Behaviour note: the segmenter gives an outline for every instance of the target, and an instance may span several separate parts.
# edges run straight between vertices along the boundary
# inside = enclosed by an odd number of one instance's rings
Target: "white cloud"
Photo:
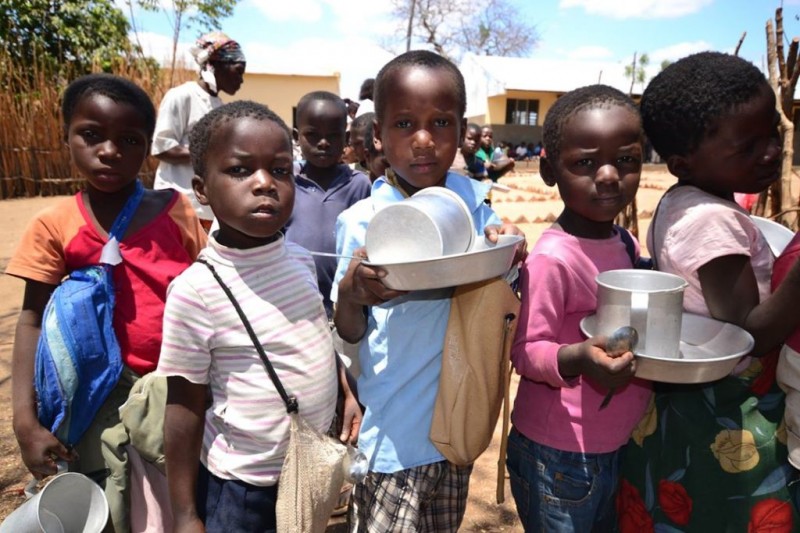
[[[694,13],[713,3],[713,0],[560,0],[559,7],[564,8],[582,7],[589,15],[599,15],[617,19],[642,18],[648,19],[675,18]]]
[[[590,45],[592,46],[582,46],[568,51],[564,54],[570,59],[588,60],[591,59],[608,59],[613,57],[613,52],[606,47]]]
[[[323,11],[320,0],[248,0],[249,4],[258,10],[269,20],[282,22],[289,21],[313,22],[318,20],[322,17]]]
[[[340,92],[343,97],[357,98],[359,86],[365,78],[374,77],[382,66],[393,57],[390,53],[359,35],[352,34],[341,39],[312,38],[293,41],[283,46],[270,45],[259,42],[242,42],[243,47],[248,59],[248,71],[255,72],[308,74],[325,74],[340,73]],[[297,58],[303,58],[303,62],[298,62]],[[356,58],[354,51],[359,51]]]
[[[714,48],[710,43],[703,41],[686,42],[678,43],[649,52],[648,53],[651,64],[660,65],[662,61],[667,60],[674,62],[679,59],[698,52],[713,50]]]
[[[170,64],[172,56],[172,50],[173,42],[171,38],[164,35],[148,32],[138,32],[138,43],[141,43],[144,55],[152,57],[164,65]],[[191,42],[179,42],[177,47],[176,54],[177,62],[184,64],[192,68],[196,66],[194,60],[189,51],[193,43]],[[130,31],[129,38],[132,43],[137,43],[137,35]]]

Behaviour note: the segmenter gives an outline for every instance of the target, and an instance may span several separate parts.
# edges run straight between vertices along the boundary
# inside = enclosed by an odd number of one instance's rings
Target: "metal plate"
[[[499,235],[497,243],[491,243],[485,238],[477,239],[470,251],[462,254],[456,254],[433,259],[419,261],[377,264],[364,260],[365,265],[382,268],[388,275],[381,280],[386,287],[397,290],[424,290],[456,286],[490,279],[507,273],[513,265],[513,259],[517,248],[525,238],[518,235]]]
[[[718,380],[730,374],[743,356],[749,353],[754,345],[754,340],[748,332],[738,326],[703,316],[684,312],[682,318],[680,349],[679,358],[660,357],[656,355],[636,352],[637,364],[636,376],[643,379],[672,383],[704,383]],[[581,320],[580,327],[585,336],[590,337],[597,335],[597,316],[592,314]]]

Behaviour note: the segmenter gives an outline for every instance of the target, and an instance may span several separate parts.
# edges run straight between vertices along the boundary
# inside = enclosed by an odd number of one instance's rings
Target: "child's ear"
[[[380,124],[377,118],[373,120],[373,137],[376,142],[376,147],[380,145],[377,143],[382,143],[381,133],[381,129]]]
[[[666,162],[669,172],[680,180],[685,181],[689,179],[691,166],[686,156],[673,154],[667,158]]]
[[[192,187],[195,195],[198,201],[202,205],[209,205],[209,202],[205,192],[205,184],[203,179],[199,176],[195,175],[192,180]]]
[[[381,152],[382,152],[382,143],[378,138],[374,137],[373,138],[373,147],[374,145],[376,151]]]
[[[467,133],[467,126],[468,122],[466,117],[461,118],[461,132],[458,145],[458,149],[462,147]]]
[[[295,142],[299,142],[299,132],[297,128],[293,128],[292,131],[292,137]]]
[[[540,166],[539,171],[542,178],[546,185],[551,187],[556,184],[555,171],[552,167],[552,165],[549,158],[540,158],[539,163]]]

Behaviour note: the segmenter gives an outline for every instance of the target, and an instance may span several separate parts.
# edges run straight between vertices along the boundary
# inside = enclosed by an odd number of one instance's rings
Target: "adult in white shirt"
[[[160,104],[151,152],[160,162],[155,176],[154,189],[173,188],[185,194],[191,201],[206,230],[210,228],[213,215],[209,208],[198,203],[192,190],[191,182],[194,174],[189,153],[189,134],[192,128],[206,113],[224,104],[218,96],[219,91],[232,95],[238,91],[242,84],[246,61],[240,45],[222,32],[212,32],[199,38],[191,52],[200,69],[199,79],[182,84],[167,91]]]

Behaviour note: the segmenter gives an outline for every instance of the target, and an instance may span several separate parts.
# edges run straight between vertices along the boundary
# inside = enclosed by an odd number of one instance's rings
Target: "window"
[[[506,114],[506,124],[527,125],[533,126],[537,125],[538,120],[539,100],[510,99],[507,99]]]

